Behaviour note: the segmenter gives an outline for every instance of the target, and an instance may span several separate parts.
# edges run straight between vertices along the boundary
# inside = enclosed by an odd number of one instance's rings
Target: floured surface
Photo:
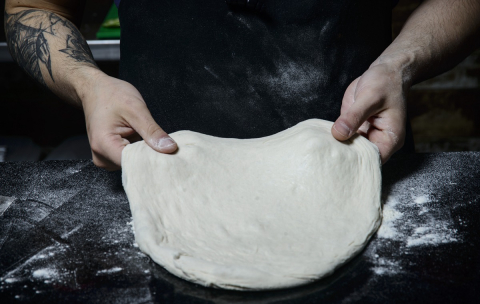
[[[16,301],[39,303],[48,302],[71,302],[72,297],[90,303],[104,302],[141,303],[151,302],[246,303],[384,303],[386,299],[394,299],[398,302],[429,302],[473,303],[479,298],[480,274],[478,270],[480,259],[480,152],[455,152],[457,153],[418,154],[391,160],[382,168],[384,213],[381,230],[388,226],[394,231],[391,237],[380,237],[378,232],[359,255],[326,278],[298,288],[260,292],[233,292],[221,289],[203,288],[172,275],[145,255],[135,246],[130,207],[121,183],[121,172],[111,173],[95,167],[91,161],[64,161],[0,163],[0,195],[15,199],[0,217],[0,298],[4,304]],[[409,241],[426,240],[415,246],[407,246]],[[51,277],[47,279],[39,276],[46,268]],[[436,235],[434,243],[423,235]],[[386,214],[389,208],[398,217],[391,217]],[[47,205],[60,207],[48,209]]]
[[[232,289],[268,289],[294,286],[304,284],[327,275],[361,250],[380,223],[380,189],[381,179],[378,151],[366,139],[359,137],[348,143],[339,143],[330,134],[331,122],[311,119],[270,137],[244,140],[219,138],[188,131],[182,131],[171,134],[180,147],[176,154],[168,155],[155,152],[142,141],[125,147],[122,157],[123,181],[133,216],[137,242],[141,250],[150,255],[152,259],[177,276],[203,285]]]
[[[467,299],[478,299],[478,294],[473,297],[464,290],[474,291],[480,282],[480,274],[477,270],[480,259],[479,236],[480,227],[478,220],[480,214],[478,189],[480,185],[478,170],[479,163],[478,151],[476,156],[467,152],[457,153],[416,154],[390,161],[383,167],[383,188],[382,192],[383,212],[382,223],[373,239],[362,254],[370,265],[371,276],[357,287],[356,291],[344,299],[342,303],[356,303],[371,299],[371,290],[380,290],[389,286],[405,286],[397,290],[403,293],[407,288],[416,298],[423,296],[423,302],[453,303],[460,302],[476,302]],[[458,282],[469,281],[470,288],[444,288],[447,279],[452,285],[460,286]],[[412,301],[410,295],[401,302]],[[389,298],[399,298],[390,294]],[[413,293],[410,286],[415,286]]]

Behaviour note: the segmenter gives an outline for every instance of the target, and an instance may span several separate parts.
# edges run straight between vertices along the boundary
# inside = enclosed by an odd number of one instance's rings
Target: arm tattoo
[[[91,63],[95,65],[95,63],[92,58],[92,55],[88,46],[85,42],[79,31],[78,30],[72,34],[74,35],[68,35],[66,42],[66,48],[59,50],[66,54],[71,58],[78,62],[86,62]]]
[[[30,9],[14,14],[9,14],[5,12],[5,23],[6,35],[9,48],[11,54],[14,59],[29,75],[46,87],[46,83],[41,71],[41,65],[47,69],[50,78],[54,81],[51,64],[51,55],[55,50],[51,50],[47,37],[52,36],[58,36],[57,31],[62,27],[68,32],[65,44],[65,48],[57,50],[65,54],[76,62],[81,62],[96,66],[91,52],[86,42],[77,28],[69,21],[60,17],[52,12],[48,12],[43,10]]]

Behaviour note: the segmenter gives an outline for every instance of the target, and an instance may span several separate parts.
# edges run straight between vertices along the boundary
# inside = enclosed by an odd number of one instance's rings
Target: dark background
[[[464,151],[480,151],[480,119],[475,119],[480,113],[480,50],[477,50],[451,71],[417,85],[413,87],[408,97],[408,106],[417,152]],[[84,118],[81,110],[63,102],[52,94],[40,88],[14,63],[0,63],[0,137],[7,138],[25,137],[31,139],[41,150],[41,159],[45,156],[63,141],[70,137],[86,134]],[[87,0],[81,31],[88,40],[96,39],[95,35],[113,1],[109,0]],[[393,24],[392,37],[395,37],[410,14],[419,4],[419,0],[401,0],[393,12]],[[99,67],[111,76],[118,76],[118,62],[98,62]],[[3,14],[1,14],[0,30],[0,41],[6,41],[3,26]],[[4,0],[0,0],[0,6],[4,8]]]

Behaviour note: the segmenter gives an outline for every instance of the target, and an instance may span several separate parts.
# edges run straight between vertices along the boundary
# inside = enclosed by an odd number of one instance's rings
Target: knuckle
[[[101,149],[101,145],[99,140],[96,139],[92,139],[90,142],[90,147],[92,151],[92,152],[96,153],[100,153]]]
[[[108,171],[115,171],[120,168],[115,165],[105,161],[101,160],[101,158],[94,156],[93,158],[93,162],[96,167],[107,170]]]
[[[106,169],[107,165],[98,158],[99,157],[93,156],[93,162],[95,166],[103,169]]]
[[[386,142],[386,146],[388,154],[391,155],[401,149],[404,145],[405,141],[405,137],[403,133],[390,132],[389,140]]]

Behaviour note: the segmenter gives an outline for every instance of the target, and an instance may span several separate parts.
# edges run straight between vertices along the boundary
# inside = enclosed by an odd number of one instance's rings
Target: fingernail
[[[351,130],[342,122],[336,122],[333,127],[334,129],[342,135],[346,137],[349,137],[351,132]]]
[[[173,146],[176,145],[175,141],[170,137],[161,137],[157,142],[155,146],[159,149],[165,149]]]

